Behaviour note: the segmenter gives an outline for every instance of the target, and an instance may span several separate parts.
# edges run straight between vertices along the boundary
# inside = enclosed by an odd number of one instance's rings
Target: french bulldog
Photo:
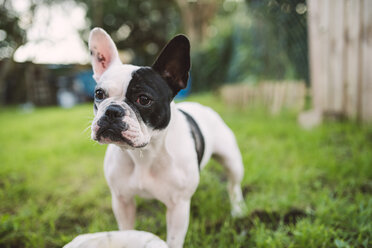
[[[175,104],[173,100],[179,91],[187,86],[190,67],[190,42],[184,35],[177,35],[165,46],[152,66],[139,66],[124,64],[120,61],[116,46],[110,36],[102,28],[95,28],[90,32],[89,45],[95,82],[94,117],[91,127],[91,138],[101,144],[108,144],[104,162],[104,171],[112,196],[112,207],[120,230],[129,230],[134,228],[136,211],[135,196],[160,200],[166,206],[167,244],[172,248],[179,248],[183,246],[189,223],[190,201],[199,184],[200,172],[212,156],[227,169],[228,177],[228,191],[231,204],[231,212],[233,216],[241,216],[244,211],[244,202],[240,185],[244,172],[241,154],[233,133],[216,112],[209,108],[196,103],[181,103]]]

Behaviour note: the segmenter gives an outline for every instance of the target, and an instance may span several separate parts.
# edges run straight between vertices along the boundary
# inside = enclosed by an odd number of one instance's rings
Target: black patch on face
[[[169,123],[171,114],[170,111],[170,104],[173,98],[173,93],[171,89],[162,77],[150,67],[143,67],[132,73],[132,78],[128,86],[126,96],[126,103],[130,105],[141,117],[145,124],[155,129],[164,129]],[[145,96],[151,99],[151,103],[145,106],[141,105],[138,101],[140,96]]]

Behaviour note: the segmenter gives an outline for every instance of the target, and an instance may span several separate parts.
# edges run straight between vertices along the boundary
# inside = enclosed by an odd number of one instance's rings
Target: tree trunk
[[[213,18],[216,14],[219,1],[211,0],[201,0],[193,2],[186,0],[175,0],[178,6],[180,11],[183,23],[185,33],[187,34],[190,40],[192,45],[194,44],[198,44],[202,42],[206,39],[208,34],[207,32],[209,23]]]
[[[5,98],[6,82],[6,78],[9,73],[12,69],[14,65],[14,61],[13,60],[8,58],[9,59],[4,59],[1,65],[0,70],[0,105],[4,105],[5,103]]]

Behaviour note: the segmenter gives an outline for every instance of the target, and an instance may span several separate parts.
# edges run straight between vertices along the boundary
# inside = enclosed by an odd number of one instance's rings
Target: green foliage
[[[229,62],[232,56],[233,44],[231,28],[229,22],[223,19],[218,19],[215,21],[218,28],[218,34],[214,38],[209,40],[200,47],[198,48],[192,47],[192,66],[191,70],[192,88],[194,92],[204,91],[212,89],[215,89],[224,82],[230,66]]]
[[[217,98],[206,93],[189,99],[211,106],[219,112],[235,133],[242,153],[245,166],[243,189],[248,210],[246,218],[234,220],[230,216],[230,209],[226,186],[226,176],[217,162],[212,162],[201,173],[201,183],[192,200],[190,224],[184,247],[371,247],[372,220],[372,126],[361,127],[351,123],[327,123],[308,132],[297,126],[295,114],[285,112],[274,118],[259,109],[241,110],[227,107]],[[89,139],[89,131],[84,131],[92,117],[92,106],[84,105],[70,109],[48,108],[38,109],[32,114],[23,113],[15,108],[0,109],[0,247],[60,247],[80,233],[105,231],[118,229],[112,212],[110,192],[105,182],[102,167],[105,146],[98,145]],[[161,238],[165,239],[165,208],[160,202],[137,199],[138,211],[137,228],[158,234]]]
[[[212,30],[212,35],[201,47],[194,49],[192,78],[194,91],[200,91],[210,89],[227,82],[253,82],[270,79],[274,80],[297,79],[303,79],[308,81],[308,55],[306,17],[306,5],[304,0],[289,1],[261,0],[247,0],[246,3],[236,3],[232,1],[227,1],[222,5],[219,13],[211,24]]]
[[[307,27],[307,9],[305,0],[246,0],[249,13],[251,13],[253,17],[252,27],[254,31],[254,46],[266,50],[261,52],[262,57],[258,57],[259,60],[264,61],[265,65],[264,73],[275,79],[293,78],[309,80],[308,48]]]
[[[0,15],[1,19],[0,26],[0,59],[7,58],[11,57],[16,49],[25,42],[26,37],[26,33],[24,29],[19,25],[19,19],[18,14],[14,11],[12,7],[12,3],[6,1],[0,5]]]
[[[181,20],[174,1],[153,1],[147,0],[141,1],[119,0],[96,1],[84,0],[75,0],[87,5],[87,13],[86,17],[89,21],[90,25],[87,29],[82,31],[82,33],[87,33],[94,27],[98,26],[104,28],[113,37],[118,49],[128,49],[132,51],[135,56],[132,63],[142,65],[151,65],[154,61],[156,55],[169,39],[180,31]]]

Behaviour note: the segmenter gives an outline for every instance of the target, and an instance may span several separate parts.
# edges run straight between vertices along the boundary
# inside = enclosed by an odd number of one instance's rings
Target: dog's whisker
[[[91,127],[90,125],[86,127],[82,132],[82,133],[86,133]]]

